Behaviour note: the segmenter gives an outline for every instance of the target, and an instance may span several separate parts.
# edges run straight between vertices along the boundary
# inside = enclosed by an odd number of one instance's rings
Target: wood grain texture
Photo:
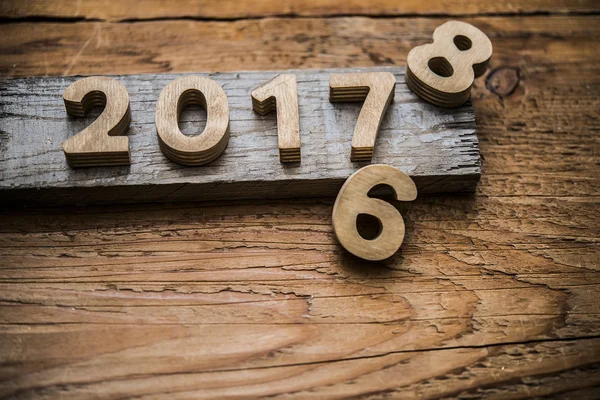
[[[168,18],[228,19],[279,16],[325,16],[348,15],[395,16],[428,15],[435,16],[502,14],[506,15],[563,13],[592,13],[598,11],[598,4],[593,0],[512,0],[508,2],[501,2],[470,0],[432,0],[425,4],[419,0],[394,1],[390,0],[372,0],[368,2],[360,0],[263,0],[255,2],[238,1],[232,2],[217,0],[177,0],[177,6],[161,0],[146,0],[142,1],[124,0],[81,1],[77,0],[29,0],[25,2],[17,0],[5,0],[0,5],[0,16],[9,19],[40,18],[52,18],[118,21],[138,21]]]
[[[361,399],[463,397],[572,399],[596,399],[599,390],[600,198],[599,153],[600,25],[598,16],[537,16],[510,18],[500,16],[465,19],[489,34],[495,49],[488,73],[474,84],[473,99],[483,160],[483,175],[475,196],[425,196],[405,205],[406,237],[400,253],[382,264],[367,264],[349,256],[336,244],[331,225],[332,200],[321,199],[23,210],[4,211],[0,217],[0,321],[0,393],[10,398],[88,398],[101,395],[108,398],[233,398],[272,395],[275,399],[353,397]],[[15,41],[0,41],[2,72],[5,76],[199,71],[224,69],[310,68],[404,64],[410,48],[429,42],[440,18],[405,18],[271,19],[233,22],[165,21],[132,24],[60,23],[20,23],[0,26],[3,36]],[[508,9],[517,3],[483,2],[478,6]],[[553,2],[566,12],[587,3]],[[542,3],[518,2],[517,11]],[[448,6],[446,12],[477,12]],[[97,6],[95,13],[110,13],[109,7]],[[429,2],[421,3],[419,12],[429,12]],[[189,51],[202,42],[202,55]]]
[[[88,121],[67,119],[58,94],[76,78],[54,78],[11,80],[4,83],[5,90],[0,93],[0,127],[5,139],[0,156],[0,192],[4,204],[86,204],[228,199],[233,198],[272,198],[309,196],[335,196],[345,179],[364,164],[351,161],[352,132],[364,117],[356,117],[363,105],[355,103],[330,104],[328,97],[330,75],[360,70],[292,70],[297,75],[301,132],[304,155],[301,163],[288,166],[280,164],[275,115],[262,117],[253,112],[249,94],[257,85],[277,76],[279,72],[243,72],[210,74],[214,88],[222,86],[226,92],[208,104],[206,133],[201,135],[184,136],[176,123],[179,95],[188,89],[190,77],[178,75],[131,75],[118,78],[130,93],[132,120],[128,135],[132,161],[130,167],[94,168],[74,171],[68,168],[59,147],[62,142],[82,129]],[[422,193],[473,191],[481,174],[473,110],[470,105],[452,110],[441,110],[423,102],[408,89],[404,81],[402,68],[384,68],[389,90],[394,87],[392,71],[397,79],[395,102],[390,105],[383,118],[372,162],[388,164],[409,173]],[[178,162],[197,165],[222,154],[216,161],[200,167],[183,167],[165,158],[160,149]],[[229,103],[229,119],[217,118],[225,107],[225,93]],[[223,153],[228,137],[222,133],[229,122],[229,144]]]

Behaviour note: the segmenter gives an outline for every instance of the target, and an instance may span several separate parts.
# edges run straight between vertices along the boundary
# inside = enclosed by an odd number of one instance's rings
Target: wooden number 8
[[[408,53],[407,62],[406,82],[413,91],[422,98],[436,105],[443,107],[454,107],[462,104],[469,98],[471,87],[475,78],[484,73],[492,53],[492,44],[488,37],[481,31],[472,25],[458,21],[449,21],[439,26],[433,33],[433,43],[415,47]]]
[[[229,107],[227,97],[223,89],[212,79],[200,76],[188,76],[176,79],[165,86],[159,97],[157,104],[155,119],[160,148],[169,159],[180,164],[192,166],[197,166],[209,163],[218,157],[226,148],[229,138]],[[196,136],[186,136],[179,130],[178,118],[182,110],[189,104],[199,104],[207,110],[207,121],[203,132]]]
[[[379,164],[373,164],[360,169],[348,178],[340,190],[335,203],[332,216],[334,232],[341,245],[352,254],[366,260],[377,261],[385,259],[393,255],[400,247],[403,241],[405,232],[405,226],[401,215],[394,206],[383,200],[369,197],[368,192],[377,185],[389,185],[393,190],[398,201],[411,201],[417,198],[417,188],[410,177],[401,171],[391,166]],[[357,219],[360,214],[366,214],[376,217],[380,223],[380,232],[378,236],[371,240],[364,239],[357,230]]]

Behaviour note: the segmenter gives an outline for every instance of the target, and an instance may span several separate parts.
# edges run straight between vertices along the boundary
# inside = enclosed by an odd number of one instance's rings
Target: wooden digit
[[[276,109],[277,113],[278,145],[280,158],[280,162],[299,162],[301,158],[298,101],[296,76],[293,74],[281,74],[269,81],[253,90],[251,94],[254,111],[261,115],[265,115]]]
[[[330,78],[330,92],[329,96],[330,102],[358,102],[364,100],[364,104],[360,112],[355,128],[352,140],[351,161],[371,161],[376,139],[383,117],[389,105],[394,97],[396,81],[394,75],[388,72],[374,72],[372,73],[354,73],[332,74]]]
[[[131,120],[130,112],[129,97],[127,90],[119,81],[109,77],[94,76],[81,79],[71,84],[65,91],[63,97],[67,114],[78,117],[84,117],[90,109],[96,106],[106,106],[98,118],[81,132],[63,142],[62,147],[68,163],[71,167],[130,165],[129,139],[124,135],[128,128]]]
[[[411,201],[417,198],[417,189],[411,178],[401,171],[391,166],[380,164],[372,164],[357,171],[346,180],[337,197],[333,210],[332,216],[334,233],[342,246],[348,251],[358,257],[372,261],[377,261],[385,259],[393,255],[400,247],[404,239],[405,229],[403,218],[394,206],[383,200],[369,197],[368,192],[377,185],[388,185],[393,189],[396,199],[400,201]],[[371,240],[364,239],[359,233],[357,227],[357,219],[360,214],[366,214],[376,217],[380,223],[380,231],[377,237]]]
[[[433,43],[415,47],[409,53],[407,59],[406,83],[417,95],[429,102],[438,106],[447,108],[460,106],[469,99],[474,78],[481,76],[485,71],[492,53],[492,44],[488,37],[481,31],[472,25],[458,21],[449,21],[436,28],[433,35]]]
[[[186,76],[175,80],[166,85],[160,94],[156,109],[155,119],[160,148],[169,159],[180,164],[192,166],[197,166],[209,163],[218,157],[226,148],[229,138],[229,107],[227,97],[222,87],[210,78],[199,76]],[[201,105],[207,112],[207,120],[205,128],[201,134],[193,136],[186,136],[179,130],[178,119],[181,112],[189,104]]]

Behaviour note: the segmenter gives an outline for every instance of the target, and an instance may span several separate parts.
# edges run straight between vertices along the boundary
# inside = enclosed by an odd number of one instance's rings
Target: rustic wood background
[[[332,199],[73,208],[9,210],[0,215],[0,396],[15,398],[228,398],[269,396],[288,399],[355,397],[372,399],[459,396],[463,398],[596,398],[600,392],[600,116],[600,12],[598,1],[524,0],[499,1],[271,0],[234,4],[224,1],[98,1],[13,1],[1,1],[0,72],[4,77],[53,75],[104,74],[404,65],[409,48],[430,41],[434,27],[455,16],[488,33],[495,47],[489,72],[475,84],[473,98],[483,159],[483,178],[475,196],[423,196],[406,207],[407,238],[401,253],[383,264],[367,264],[349,256],[334,241],[331,224]]]

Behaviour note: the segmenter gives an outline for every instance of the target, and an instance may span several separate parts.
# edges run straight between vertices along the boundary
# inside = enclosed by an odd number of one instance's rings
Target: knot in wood
[[[520,84],[520,71],[518,67],[502,66],[504,67],[499,67],[492,70],[486,79],[486,86],[489,91],[501,97],[507,97],[512,95]]]

